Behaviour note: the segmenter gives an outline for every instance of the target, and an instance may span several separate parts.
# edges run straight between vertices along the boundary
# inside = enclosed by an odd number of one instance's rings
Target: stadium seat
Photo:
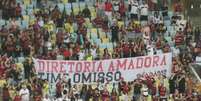
[[[103,38],[102,41],[102,43],[106,44],[109,43],[109,38]]]
[[[64,10],[65,5],[63,3],[60,3],[59,2],[58,7],[60,11],[61,12],[65,11]]]
[[[173,16],[173,12],[171,11],[168,12],[169,17],[172,17]]]
[[[2,19],[0,21],[0,28],[1,26],[6,24],[6,21]]]
[[[164,25],[166,26],[170,26],[171,24],[170,20],[164,20]]]
[[[104,49],[107,48],[107,44],[101,43],[99,46],[99,47]]]
[[[97,33],[97,29],[96,28],[92,28],[91,31],[91,35],[92,39],[97,39],[98,37]]]
[[[66,6],[65,7],[68,15],[70,15],[72,11],[71,9],[71,5],[72,4],[68,3],[64,5]]]
[[[23,57],[18,57],[17,60],[19,63],[23,63],[25,60],[25,58]]]
[[[97,38],[97,39],[94,40],[94,42],[98,45],[102,44],[101,43],[101,40]]]
[[[107,36],[105,32],[98,32],[101,34],[99,34],[101,39],[103,39],[107,38]]]
[[[111,43],[107,43],[107,48],[113,48],[113,43],[109,42]]]
[[[113,52],[113,48],[107,48],[109,53],[112,55]]]
[[[89,8],[91,12],[91,16],[93,20],[96,16],[96,11],[94,7],[89,7]]]

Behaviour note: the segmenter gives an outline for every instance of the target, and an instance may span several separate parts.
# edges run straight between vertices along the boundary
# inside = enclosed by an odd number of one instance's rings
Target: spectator
[[[138,2],[136,0],[133,2],[131,2],[130,6],[131,4],[131,8],[130,15],[131,19],[136,20],[138,20],[139,6]]]
[[[93,98],[92,100],[94,101],[98,101],[100,97],[100,90],[99,92],[98,88],[96,88],[93,95],[92,94]],[[115,101],[115,100],[114,99],[114,101]]]
[[[19,94],[21,97],[22,98],[21,101],[29,101],[30,99],[30,93],[26,86],[27,85],[23,85],[19,92]]]
[[[141,18],[140,16],[141,21],[148,21],[148,4],[144,1],[140,7],[140,12]]]
[[[125,18],[126,16],[126,12],[127,8],[126,10],[126,4],[125,6],[124,0],[120,0],[119,7],[119,12],[121,16],[121,18]]]
[[[113,24],[110,29],[111,29],[112,37],[112,42],[118,42],[119,40],[119,36],[118,38],[119,34],[119,28],[117,24],[116,19],[113,23]]]
[[[138,101],[139,99],[140,98],[142,85],[138,79],[135,81],[134,82],[134,90],[133,94],[134,92],[133,97],[134,101]]]
[[[57,82],[56,87],[56,98],[61,98],[62,96],[62,84],[61,80]]]
[[[67,15],[65,8],[62,11],[63,6],[55,6],[55,8],[48,7],[38,8],[35,4],[35,0],[29,5],[20,2],[16,5],[16,0],[1,0],[3,13],[3,20],[1,20],[2,27],[0,33],[1,37],[0,50],[0,75],[2,76],[0,80],[0,93],[4,94],[1,98],[19,101],[17,100],[27,101],[31,99],[38,101],[43,101],[53,100],[48,97],[56,95],[57,99],[54,100],[79,100],[80,97],[85,101],[91,100],[93,101],[104,100],[121,101],[131,100],[131,96],[133,96],[133,100],[140,100],[157,101],[161,99],[179,101],[177,100],[183,101],[186,99],[199,101],[197,92],[193,90],[195,87],[191,85],[195,84],[194,79],[189,73],[190,68],[189,65],[192,61],[191,57],[195,58],[200,54],[201,46],[200,35],[198,29],[192,35],[192,25],[178,14],[183,11],[181,1],[175,5],[175,13],[170,21],[167,16],[167,12],[171,11],[166,4],[166,0],[161,1],[153,0],[148,0],[148,4],[142,0],[129,0],[128,9],[126,8],[127,4],[122,0],[113,2],[113,4],[108,0],[101,5],[101,1],[97,0],[98,6],[96,10],[92,7],[90,1],[84,9],[81,1],[80,13],[77,13],[75,8],[71,14]],[[27,60],[33,58],[47,60],[86,60],[115,59],[132,57],[168,53],[173,52],[173,63],[171,77],[160,76],[152,77],[146,76],[148,77],[140,76],[131,83],[122,79],[117,87],[107,83],[106,85],[102,82],[98,84],[84,86],[81,91],[76,85],[71,88],[71,81],[66,81],[65,76],[58,75],[56,78],[62,77],[56,84],[56,90],[53,89],[48,80],[41,80],[41,78],[36,77],[37,74],[32,65],[33,65],[32,60]],[[19,88],[25,83],[27,87]],[[43,3],[45,4],[49,5],[49,0]],[[151,10],[158,10],[153,14]],[[195,43],[191,42],[194,36]],[[166,24],[166,22],[172,22],[172,24]],[[126,18],[127,13],[131,16]],[[117,20],[112,21],[112,17]],[[23,19],[18,19],[16,18],[23,17]],[[14,92],[19,93],[15,96]],[[60,5],[59,3],[55,3],[55,5]],[[139,16],[141,20],[137,20]],[[50,74],[43,76],[51,76]],[[3,87],[6,83],[7,87]],[[56,92],[56,94],[52,94],[52,92]],[[102,9],[104,9],[104,16]],[[89,17],[91,21],[88,20]]]
[[[4,84],[2,94],[3,101],[9,101],[10,99],[10,95],[9,91],[8,84]]]
[[[195,42],[199,42],[198,41],[200,37],[200,33],[201,35],[200,31],[201,30],[197,27],[194,32],[195,38],[194,37]]]
[[[175,35],[175,45],[177,46],[185,44],[184,43],[184,36],[182,32],[181,31],[181,29],[179,29],[180,31],[176,33],[178,34]]]
[[[174,12],[177,13],[177,14],[182,12],[183,10],[183,6],[181,0],[178,0],[174,5]]]
[[[118,101],[118,97],[117,92],[115,88],[113,88],[111,94],[111,100],[114,101]]]
[[[82,16],[86,18],[89,18],[91,21],[91,12],[88,7],[88,5],[85,5],[85,7],[82,12]]]
[[[32,73],[33,65],[32,64],[32,60],[29,58],[27,58],[24,64],[24,70],[25,78],[28,79],[31,77]]]
[[[105,87],[102,93],[102,101],[108,101],[109,99],[109,93],[106,87]]]
[[[17,92],[15,97],[14,100],[15,101],[21,101],[22,100],[20,94],[19,96],[19,92]]]
[[[15,9],[15,17],[18,18],[22,18],[21,11],[22,13],[22,9],[20,3],[17,3],[17,7]]]
[[[41,101],[51,101],[48,96],[47,94],[44,99]]]
[[[110,59],[111,57],[110,53],[109,53],[107,48],[104,49],[103,59]]]
[[[52,10],[51,14],[51,18],[53,21],[57,21],[55,20],[59,18],[60,15],[61,17],[61,12],[59,10],[57,4],[53,10]]]
[[[112,11],[113,7],[112,3],[108,0],[106,0],[105,5],[105,10],[104,8],[105,12],[105,15],[108,17],[109,21],[112,21]]]

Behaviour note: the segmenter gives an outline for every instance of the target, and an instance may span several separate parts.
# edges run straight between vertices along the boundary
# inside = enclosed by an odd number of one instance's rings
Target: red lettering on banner
[[[135,65],[133,60],[131,59],[128,69],[128,70],[133,69],[136,67],[133,65]]]
[[[166,65],[166,55],[164,55],[160,65],[162,65],[160,66]]]
[[[52,69],[52,73],[56,72],[56,73],[60,71],[56,69],[58,69],[58,62],[52,61],[52,67],[51,65]]]
[[[153,59],[153,63],[152,67],[158,66],[159,58],[159,56],[154,56]]]
[[[73,73],[73,70],[74,62],[68,62],[69,72],[69,73]]]
[[[76,66],[75,72],[77,73],[82,72],[82,62],[78,62],[77,61]]]
[[[122,61],[122,64],[120,60],[117,60],[117,70],[121,69],[125,70],[126,68],[127,59],[122,59],[123,63]]]
[[[61,63],[60,61],[60,72],[62,73],[66,73],[66,69],[64,65],[66,65],[66,62],[62,61]]]
[[[95,72],[95,68],[97,68],[95,66],[96,62],[95,61],[91,62],[93,63],[93,67],[92,72]]]
[[[42,60],[38,60],[39,67],[38,68],[38,72],[45,72],[45,62]]]
[[[46,61],[47,65],[47,69],[46,72],[51,72],[50,69],[50,62],[48,61]]]
[[[90,62],[84,62],[84,71],[82,72],[90,72],[90,68],[91,64]]]
[[[103,72],[103,69],[102,62],[101,60],[98,66],[97,71],[98,72]]]
[[[145,60],[144,65],[147,69],[148,68],[151,66],[151,61],[152,61],[151,57],[146,57]]]
[[[137,68],[142,68],[143,66],[143,58],[137,58]]]
[[[111,72],[115,71],[114,64],[113,66],[113,61],[111,61],[109,67],[108,71]]]

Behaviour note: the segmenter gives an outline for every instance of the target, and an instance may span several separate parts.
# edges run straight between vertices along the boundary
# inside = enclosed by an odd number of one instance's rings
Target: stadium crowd
[[[2,18],[0,21],[1,25],[0,36],[0,54],[0,101],[80,101],[78,100],[87,101],[188,101],[201,101],[200,95],[201,89],[199,82],[195,80],[191,73],[189,64],[194,62],[196,57],[200,55],[201,51],[201,40],[200,29],[193,27],[189,19],[185,20],[183,15],[184,9],[181,0],[176,0],[171,7],[169,0],[130,0],[126,2],[123,0],[116,0],[112,1],[108,0],[101,2],[97,0],[94,5],[87,4],[83,7],[73,8],[71,2],[71,8],[62,7],[58,4],[67,4],[65,0],[61,0],[53,7],[48,7],[43,4],[48,4],[48,0],[43,2],[38,7],[38,3],[34,0],[21,0],[25,2],[21,2],[14,0],[0,0],[0,6]],[[173,55],[172,76],[167,78],[165,75],[159,75],[156,77],[140,77],[131,82],[127,82],[123,79],[118,83],[98,83],[94,85],[73,85],[67,80],[61,78],[56,84],[56,90],[54,95],[51,96],[48,81],[37,77],[33,63],[32,57],[40,59],[51,60],[93,60],[108,59],[125,58],[150,55],[167,53],[172,51]]]

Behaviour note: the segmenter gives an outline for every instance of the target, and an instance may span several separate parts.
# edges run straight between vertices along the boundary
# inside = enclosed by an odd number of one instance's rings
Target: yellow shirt
[[[16,94],[15,90],[11,90],[11,88],[9,91],[11,99],[13,100],[16,95]]]
[[[27,6],[31,4],[29,3],[32,1],[28,0],[23,0],[25,5]]]
[[[54,25],[52,24],[48,24],[48,30],[49,32],[54,31]]]
[[[49,87],[48,83],[45,83],[43,88],[43,92],[44,94],[48,94],[49,88]]]
[[[65,23],[64,25],[66,32],[73,33],[74,31],[73,26],[69,23]]]
[[[92,61],[93,60],[93,56],[91,55],[92,56],[87,56],[86,59],[88,61]]]
[[[122,25],[123,27],[124,23],[123,21],[118,21],[118,26],[120,29]]]
[[[0,82],[0,86],[2,89],[5,83],[6,85],[6,80],[5,79],[1,79]]]
[[[44,24],[44,28],[48,30],[48,32],[50,32],[54,30],[54,25],[52,24]]]
[[[147,101],[152,101],[152,97],[149,95],[147,99]]]
[[[56,44],[56,34],[54,32],[51,36],[51,42],[54,47]]]
[[[22,70],[24,66],[23,65],[22,63],[16,63],[16,66],[17,70]]]
[[[68,0],[64,0],[62,1],[63,3],[64,4],[68,3]]]
[[[111,93],[113,88],[113,84],[111,83],[110,82],[107,86],[107,88],[109,92],[110,93]]]

